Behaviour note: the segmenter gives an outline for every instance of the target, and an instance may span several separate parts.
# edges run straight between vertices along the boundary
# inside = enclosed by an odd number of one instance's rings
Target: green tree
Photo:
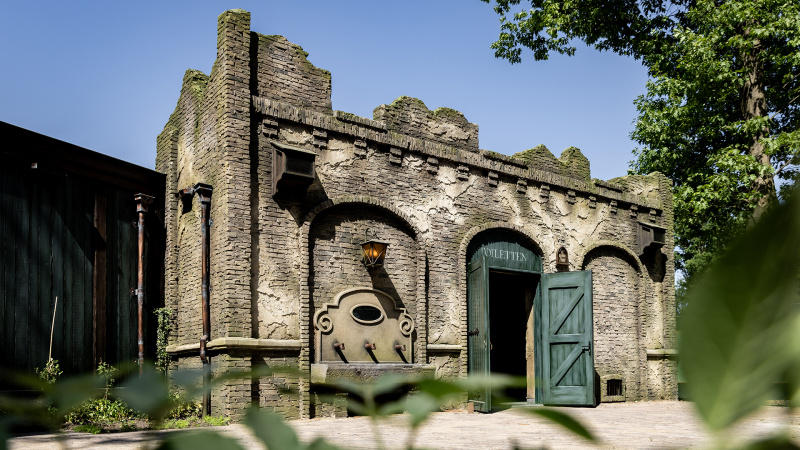
[[[635,150],[633,169],[636,173],[662,172],[674,181],[675,223],[677,252],[676,267],[684,273],[684,283],[691,284],[728,243],[765,212],[778,197],[774,176],[787,181],[779,194],[786,198],[797,178],[797,156],[800,151],[800,107],[800,78],[800,2],[793,0],[531,0],[523,9],[520,0],[495,0],[494,10],[501,15],[501,34],[493,46],[496,56],[518,64],[525,48],[531,49],[535,60],[546,60],[553,52],[573,56],[577,39],[597,49],[639,58],[650,73],[646,94],[635,101],[639,114],[631,137],[643,146]]]

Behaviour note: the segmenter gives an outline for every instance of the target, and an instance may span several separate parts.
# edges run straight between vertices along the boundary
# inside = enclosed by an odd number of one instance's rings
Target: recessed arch
[[[580,268],[585,269],[587,262],[587,258],[592,251],[600,247],[610,247],[625,253],[630,258],[630,262],[640,276],[644,275],[642,264],[636,254],[626,246],[620,242],[608,240],[596,240],[587,245],[584,251],[576,256],[575,261],[580,261]]]
[[[302,223],[301,231],[307,243],[308,229],[316,217],[323,212],[333,207],[341,205],[350,205],[363,204],[382,209],[404,222],[413,232],[416,239],[419,239],[421,235],[419,227],[415,224],[413,219],[398,208],[388,202],[369,196],[342,196],[323,201],[311,209],[305,216]]]
[[[310,336],[313,311],[311,305],[312,300],[309,282],[311,273],[310,236],[311,227],[320,215],[333,209],[331,208],[364,205],[373,208],[391,216],[408,228],[416,244],[415,259],[417,263],[415,276],[416,284],[415,298],[416,306],[415,318],[420,325],[415,330],[416,336],[414,352],[415,361],[424,362],[427,358],[427,327],[421,325],[427,316],[427,302],[425,284],[426,260],[426,246],[420,229],[412,218],[390,202],[366,195],[348,195],[325,200],[314,206],[306,214],[298,231],[299,282],[300,302],[300,332],[302,336]],[[309,370],[312,357],[309,346],[305,345],[301,350],[299,357],[300,370]],[[308,386],[302,384],[300,389],[308,392]]]
[[[601,379],[609,378],[612,374],[624,383],[623,392],[627,393],[624,401],[639,400],[642,387],[647,385],[647,363],[645,347],[648,316],[647,302],[649,287],[642,264],[634,253],[620,242],[599,240],[589,245],[580,257],[580,268],[584,270],[591,269],[593,273],[594,287],[595,343],[596,353],[595,367]],[[605,386],[600,386],[600,402],[612,401],[605,394]]]

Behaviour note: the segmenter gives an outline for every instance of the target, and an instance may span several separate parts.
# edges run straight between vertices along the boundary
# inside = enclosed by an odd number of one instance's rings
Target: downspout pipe
[[[206,345],[210,338],[210,282],[209,278],[210,262],[209,252],[210,240],[210,235],[209,231],[210,223],[210,205],[213,188],[209,185],[203,184],[197,184],[194,189],[198,195],[199,201],[201,208],[201,235],[202,243],[201,247],[202,259],[201,267],[202,287],[202,318],[203,334],[201,338],[200,349],[200,357],[203,364],[204,382],[203,415],[206,416],[210,414],[210,405],[211,401],[210,384],[211,379],[210,362],[206,352]]]
[[[193,186],[179,191],[178,195],[183,202],[185,208],[190,204],[192,196],[197,195],[201,210],[201,292],[202,334],[200,341],[200,358],[203,365],[203,375],[204,395],[202,404],[203,416],[209,415],[211,399],[210,386],[211,379],[210,360],[206,351],[207,344],[210,340],[210,254],[209,250],[210,244],[210,206],[213,189],[211,185],[200,183]]]
[[[137,287],[136,291],[138,307],[138,332],[137,336],[138,350],[138,363],[140,376],[142,375],[144,366],[143,308],[144,298],[144,268],[145,264],[144,257],[145,225],[145,216],[148,210],[149,204],[153,202],[154,197],[140,193],[133,196],[137,206],[138,222],[138,242],[137,277]]]

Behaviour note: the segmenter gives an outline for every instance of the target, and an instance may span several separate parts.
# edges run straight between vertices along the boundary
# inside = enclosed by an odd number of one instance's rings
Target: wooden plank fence
[[[58,296],[53,335],[52,354],[66,374],[84,373],[93,370],[100,361],[115,363],[135,361],[137,356],[137,328],[136,299],[129,290],[136,287],[136,207],[133,197],[138,191],[163,197],[164,187],[163,177],[147,169],[139,187],[130,182],[114,184],[113,170],[129,170],[129,164],[0,122],[0,135],[5,147],[0,153],[0,360],[0,369],[31,373],[47,362],[54,305]],[[145,328],[146,351],[151,360],[155,355],[156,318],[152,311],[162,305],[164,234],[158,211],[163,210],[163,198],[160,208],[152,208],[146,217]],[[61,162],[61,155],[72,164],[86,168],[82,174]],[[105,165],[93,175],[98,160]],[[46,147],[49,152],[35,151]]]

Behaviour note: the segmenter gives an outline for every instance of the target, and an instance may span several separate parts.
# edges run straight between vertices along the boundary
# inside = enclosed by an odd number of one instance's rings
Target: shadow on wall
[[[272,197],[271,187],[267,187],[267,191],[279,208],[288,212],[298,227],[302,226],[307,215],[310,210],[328,199],[327,194],[318,176],[315,173],[315,179],[307,191],[295,193],[289,192]],[[261,182],[271,183],[270,179]]]
[[[406,308],[406,306],[400,297],[400,295],[395,286],[390,276],[387,272],[384,267],[374,267],[376,268],[367,269],[371,279],[373,288],[384,292],[393,298],[395,302],[395,306],[399,308]]]
[[[646,268],[651,279],[655,282],[661,283],[664,279],[666,274],[666,256],[662,253],[660,249],[647,248],[644,253],[640,258]]]

